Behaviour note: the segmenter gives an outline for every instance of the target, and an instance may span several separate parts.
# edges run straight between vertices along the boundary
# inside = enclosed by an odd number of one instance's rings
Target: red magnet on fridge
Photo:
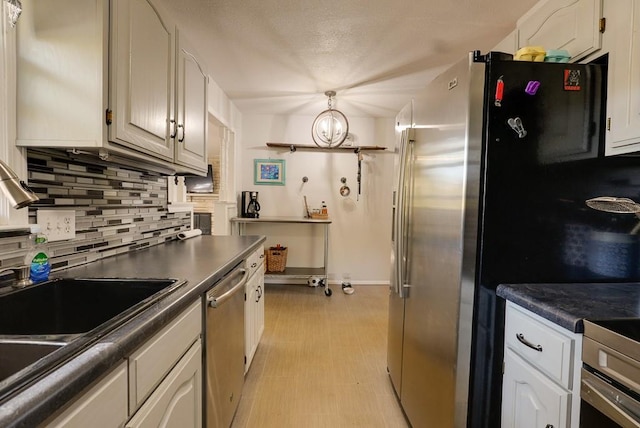
[[[540,82],[538,81],[529,81],[525,89],[525,92],[529,95],[535,95],[540,86]]]
[[[504,86],[504,80],[503,82],[502,76],[500,76],[497,81],[496,85],[495,98],[495,103],[494,101],[495,106],[500,107],[501,107],[501,103],[503,98]]]

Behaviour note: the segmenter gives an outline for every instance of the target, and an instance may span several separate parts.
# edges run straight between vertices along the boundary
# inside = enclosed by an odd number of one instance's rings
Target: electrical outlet
[[[37,223],[41,228],[41,232],[46,236],[48,241],[51,242],[71,239],[75,237],[75,211],[71,210],[49,210],[37,209]]]

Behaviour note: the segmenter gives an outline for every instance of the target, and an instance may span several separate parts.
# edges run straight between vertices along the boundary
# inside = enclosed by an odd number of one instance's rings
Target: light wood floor
[[[306,427],[388,427],[407,428],[407,424],[394,394],[386,369],[388,286],[356,286],[354,294],[346,296],[339,286],[333,286],[333,296],[326,298],[322,288],[313,288],[302,285],[277,285],[267,284],[265,296],[265,331],[251,367],[246,376],[244,390],[232,428]]]

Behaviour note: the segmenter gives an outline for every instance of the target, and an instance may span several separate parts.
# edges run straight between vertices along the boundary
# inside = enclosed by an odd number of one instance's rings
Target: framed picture
[[[254,184],[259,185],[285,185],[285,160],[281,159],[254,159]]]

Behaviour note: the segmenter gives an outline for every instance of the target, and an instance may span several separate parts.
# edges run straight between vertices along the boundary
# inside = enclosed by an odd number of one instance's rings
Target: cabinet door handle
[[[183,124],[178,124],[177,128],[182,130],[182,137],[178,139],[178,142],[183,143],[185,139],[185,129]]]
[[[518,341],[530,348],[540,352],[544,351],[541,345],[535,345],[530,342],[526,339],[522,333],[517,333],[515,337],[519,340]]]
[[[173,139],[176,137],[177,131],[175,124],[176,126],[176,121],[172,119],[170,121],[171,128],[170,131],[170,138]]]
[[[254,268],[258,265],[257,264],[255,261],[254,263],[252,263],[251,267]]]

